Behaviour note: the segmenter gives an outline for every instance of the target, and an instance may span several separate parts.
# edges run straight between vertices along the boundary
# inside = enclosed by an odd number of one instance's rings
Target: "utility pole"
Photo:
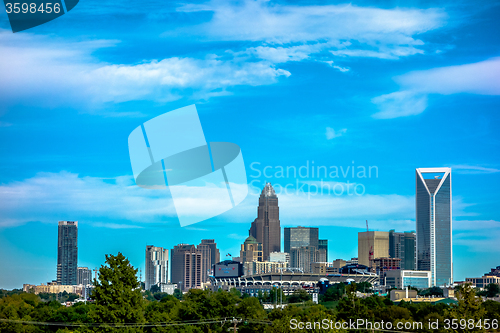
[[[233,317],[232,321],[233,325],[233,328],[228,328],[228,332],[229,331],[233,330],[234,333],[236,333],[238,329],[237,324],[240,323],[241,323],[242,319],[239,319],[239,320]]]

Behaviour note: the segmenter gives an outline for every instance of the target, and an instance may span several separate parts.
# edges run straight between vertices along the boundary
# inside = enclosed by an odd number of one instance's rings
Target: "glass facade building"
[[[416,206],[417,268],[418,270],[431,272],[431,286],[440,286],[451,285],[453,281],[452,236],[452,211],[451,168],[420,168],[416,170]]]
[[[78,251],[77,243],[78,233],[78,221],[58,221],[58,246],[57,269],[57,283],[60,285],[77,285],[77,273]]]
[[[319,242],[319,229],[317,228],[304,227],[298,226],[300,227],[284,228],[284,252],[289,253],[292,248],[298,248],[302,247],[311,246],[318,248]]]
[[[416,268],[415,258],[416,252],[415,245],[416,235],[415,231],[404,232],[404,233],[399,232],[395,232],[395,230],[389,230],[389,256],[392,258],[397,258],[401,259],[401,269],[406,270],[415,270]]]

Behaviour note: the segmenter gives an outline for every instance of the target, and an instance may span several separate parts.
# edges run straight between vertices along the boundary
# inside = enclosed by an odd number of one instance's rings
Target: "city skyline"
[[[490,1],[403,3],[362,0],[346,3],[333,1],[290,4],[283,1],[243,1],[227,3],[207,0],[196,4],[154,1],[146,7],[131,3],[124,6],[105,5],[95,0],[86,0],[61,18],[13,35],[5,12],[0,13],[0,232],[0,288],[18,288],[23,284],[56,280],[57,250],[57,221],[78,219],[78,265],[92,269],[101,266],[105,254],[124,253],[134,266],[145,269],[144,246],[151,244],[169,249],[182,242],[196,245],[202,239],[215,239],[222,256],[238,253],[256,213],[255,204],[265,183],[270,181],[279,197],[280,227],[321,227],[321,238],[329,240],[328,261],[357,257],[357,233],[366,231],[365,220],[373,231],[416,231],[415,168],[451,167],[453,171],[453,195],[452,204],[454,280],[479,275],[498,264],[500,221],[498,210],[500,179],[500,133],[496,130],[500,105],[500,38],[498,34],[500,6]],[[240,204],[218,216],[181,228],[170,191],[140,189],[135,183],[128,147],[128,135],[142,124],[164,113],[195,104],[206,142],[230,142],[241,147],[250,193]],[[211,197],[209,202],[181,193],[175,203],[186,204],[196,216],[213,216],[211,207],[220,203],[221,197]]]

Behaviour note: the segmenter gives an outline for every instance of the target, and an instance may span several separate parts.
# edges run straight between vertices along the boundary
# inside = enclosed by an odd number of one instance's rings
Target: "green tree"
[[[161,290],[160,286],[155,284],[156,285],[152,285],[150,289],[151,293],[154,294],[160,292],[161,292]]]
[[[487,285],[486,290],[486,296],[489,297],[496,297],[500,292],[500,287],[499,285],[494,283],[491,283]]]
[[[175,289],[173,295],[173,296],[179,300],[182,300],[183,298],[183,294],[181,290],[179,289]]]
[[[338,284],[331,285],[325,292],[321,300],[325,302],[330,301],[335,301],[340,300],[343,296],[345,292],[345,284],[343,283],[336,283]]]
[[[476,324],[480,319],[484,319],[486,312],[485,308],[482,305],[482,298],[476,297],[476,293],[471,284],[467,283],[456,288],[455,293],[457,297],[458,302],[459,303],[452,307],[450,314],[451,317],[460,320],[464,319],[466,320],[473,319]],[[477,328],[470,329],[466,328],[460,332],[478,332],[485,331]]]
[[[99,278],[94,283],[95,288],[93,292],[93,297],[95,301],[95,308],[90,314],[95,323],[112,323],[117,324],[144,323],[144,301],[141,293],[139,281],[136,276],[138,270],[131,266],[129,261],[120,251],[117,256],[110,255],[106,255],[106,266],[103,264],[99,270]],[[113,329],[110,325],[104,325],[96,330],[100,332],[141,332],[143,329],[131,327],[121,327],[117,329]]]
[[[311,300],[311,296],[303,289],[298,289],[293,292],[293,294],[288,296],[288,302],[291,303],[297,303],[306,301]]]
[[[359,282],[361,283],[357,284],[357,291],[364,293],[371,292],[372,284],[368,282]]]

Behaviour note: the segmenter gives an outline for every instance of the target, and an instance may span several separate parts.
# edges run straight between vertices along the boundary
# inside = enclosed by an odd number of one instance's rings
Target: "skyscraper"
[[[213,265],[220,261],[220,253],[218,249],[217,250],[217,245],[214,241],[214,239],[203,239],[199,245],[197,246],[197,250],[202,253],[202,259],[203,263],[204,271],[202,275],[202,281],[207,283],[208,279],[209,271],[212,269]]]
[[[297,248],[307,246],[313,246],[318,249],[319,241],[319,228],[305,227],[297,226],[299,227],[284,228],[284,252],[290,253],[292,248]]]
[[[395,230],[389,230],[389,256],[392,258],[397,258],[401,259],[401,270],[415,270],[416,265],[415,262],[415,256],[416,236],[415,231],[400,233],[402,232],[395,232]]]
[[[182,287],[183,287],[185,291],[192,289],[201,288],[203,283],[202,278],[204,274],[205,267],[203,265],[203,256],[201,251],[194,250],[195,251],[184,252],[184,278]]]
[[[328,262],[328,240],[326,239],[319,239],[318,242],[318,250],[319,248],[320,252],[324,252],[324,261],[322,260],[319,261]],[[320,259],[322,259],[321,257]]]
[[[267,182],[259,198],[258,215],[256,219],[252,222],[249,235],[254,237],[257,241],[262,244],[263,250],[263,260],[268,262],[270,252],[281,252],[281,235],[279,215],[278,199],[273,188],[270,183]]]
[[[186,291],[193,288],[200,288],[202,284],[202,272],[206,269],[203,267],[202,252],[196,249],[194,245],[183,244],[175,245],[171,252],[171,283],[178,284],[180,289]]]
[[[298,268],[302,269],[304,273],[312,273],[312,264],[316,262],[320,262],[322,260],[320,252],[324,254],[324,251],[320,251],[314,246],[303,246],[299,247],[295,247],[291,248],[290,257],[290,267],[294,268]]]
[[[57,283],[61,285],[77,285],[77,273],[78,251],[77,243],[78,229],[78,221],[58,221],[58,249],[57,272]]]
[[[373,266],[369,259],[383,258],[389,257],[389,232],[369,231],[365,232],[358,232],[358,263],[369,267]],[[373,251],[373,255],[370,257],[370,251]]]
[[[92,274],[91,270],[87,267],[77,267],[77,284],[80,285],[88,285],[92,284]]]
[[[145,275],[145,289],[148,290],[154,285],[166,284],[168,279],[168,250],[161,247],[156,247],[149,244],[146,248]]]
[[[431,271],[431,286],[441,286],[448,285],[453,283],[452,237],[452,211],[451,168],[418,168],[416,171],[416,217],[417,259],[417,269],[422,270]]]

